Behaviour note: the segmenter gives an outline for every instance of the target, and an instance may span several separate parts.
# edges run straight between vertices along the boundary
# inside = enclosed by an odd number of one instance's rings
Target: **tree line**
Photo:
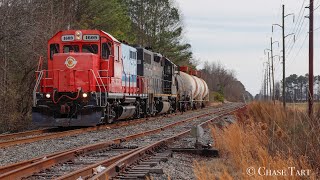
[[[191,50],[191,45],[187,43],[183,35],[184,29],[181,12],[175,5],[174,0],[61,0],[53,0],[49,1],[37,0],[0,0],[0,61],[1,65],[0,72],[0,132],[18,130],[24,128],[30,123],[32,102],[32,93],[35,81],[35,72],[38,62],[40,56],[46,57],[47,40],[60,30],[73,29],[101,29],[113,35],[120,40],[124,40],[132,44],[141,45],[145,47],[150,47],[156,52],[163,54],[177,64],[193,67],[197,65]],[[216,75],[212,69],[207,73],[207,80],[211,90],[217,90],[217,84],[212,85],[209,76]],[[221,79],[220,86],[226,94],[232,94],[231,90],[224,85]],[[240,88],[240,82],[237,82]]]
[[[308,73],[304,75],[302,75],[292,74],[285,78],[285,85],[286,99],[285,97],[286,102],[306,102],[308,101],[308,97],[309,89],[308,91],[309,83],[309,75]],[[313,77],[314,81],[314,100],[316,101],[320,101],[320,75],[316,75]],[[282,81],[279,81],[275,83],[275,99],[277,100],[281,100],[281,102],[283,98],[282,93]],[[254,97],[258,100],[262,99],[266,99],[270,97],[268,94],[268,96],[264,95],[263,90],[262,91]]]
[[[235,73],[234,71],[226,69],[221,63],[214,62],[208,63],[210,62],[205,62],[204,67],[202,71],[202,77],[207,83],[209,89],[214,92],[216,92],[210,95],[222,102],[224,98],[228,100],[228,101],[239,102],[250,101],[254,98],[253,97],[247,90],[246,92],[245,86],[236,78]],[[222,98],[219,97],[222,96]]]
[[[285,98],[287,102],[307,102],[308,100],[308,93],[309,93],[308,89],[309,83],[308,78],[309,80],[309,74],[302,75],[292,74],[291,75],[285,78],[286,94],[286,98]],[[313,77],[314,81],[314,100],[316,101],[320,101],[320,75],[317,75]],[[278,93],[275,93],[276,99],[278,98],[282,98],[282,96],[280,93],[282,88],[280,84],[280,82],[278,82],[276,88],[276,92]]]

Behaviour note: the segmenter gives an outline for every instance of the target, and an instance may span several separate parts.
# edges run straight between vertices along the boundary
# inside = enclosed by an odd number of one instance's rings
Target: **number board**
[[[99,35],[83,35],[83,40],[86,41],[99,41]]]
[[[68,41],[74,41],[75,38],[74,35],[63,35],[61,38],[61,40],[65,42]]]

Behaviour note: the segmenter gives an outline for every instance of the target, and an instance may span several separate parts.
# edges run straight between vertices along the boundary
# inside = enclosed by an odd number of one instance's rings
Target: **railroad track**
[[[144,118],[125,121],[120,121],[113,124],[103,125],[92,127],[83,128],[70,130],[66,129],[62,129],[62,131],[58,128],[53,128],[37,130],[29,131],[18,133],[0,135],[0,148],[2,148],[20,144],[30,143],[38,141],[43,140],[58,138],[62,137],[75,135],[87,132],[102,130],[110,129],[119,127],[128,126],[154,120],[155,119],[159,118],[159,116],[156,117]],[[177,114],[176,112],[175,114],[170,114],[166,116],[170,116],[169,117]],[[186,113],[191,113],[190,111]]]
[[[86,128],[75,129],[73,130],[69,130],[58,132],[50,132],[50,129],[38,130],[19,133],[17,133],[14,135],[10,134],[6,135],[3,135],[5,139],[10,139],[5,141],[0,141],[0,148],[16,145],[21,144],[30,143],[42,140],[57,138],[62,137],[75,135],[86,132],[102,130],[114,128],[122,126],[126,126],[131,125],[137,123],[141,123],[147,120],[145,118],[134,121],[121,121],[117,123],[108,125],[104,125]],[[25,134],[29,136],[25,138]],[[12,139],[9,138],[11,135]]]
[[[45,133],[49,133],[50,131],[50,129],[41,129],[39,130],[35,130],[22,132],[18,133],[2,134],[0,136],[0,141],[9,140],[20,138],[28,136],[37,135]]]
[[[36,158],[31,160],[18,163],[0,168],[0,179],[18,179],[24,177],[29,177],[26,179],[46,179],[50,178],[67,179],[76,179],[80,177],[94,177],[93,170],[91,169],[97,169],[95,173],[99,173],[99,167],[113,167],[111,165],[131,156],[141,151],[145,151],[146,149],[150,149],[150,142],[152,147],[156,147],[160,144],[181,136],[187,133],[192,125],[212,121],[221,116],[229,113],[238,109],[240,105],[227,106],[229,107],[220,108],[210,113],[203,114],[176,122],[150,130],[105,142],[56,153],[43,157]],[[178,132],[183,131],[185,132],[173,135],[172,132]],[[212,113],[216,117],[211,117]],[[181,126],[184,124],[188,124],[185,126]],[[149,139],[153,141],[145,141]]]

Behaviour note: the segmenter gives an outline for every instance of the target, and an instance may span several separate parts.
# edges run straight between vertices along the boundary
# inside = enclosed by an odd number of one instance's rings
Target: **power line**
[[[314,8],[314,11],[318,9],[320,6],[320,1],[318,1],[318,5],[317,3],[315,10]]]
[[[301,29],[297,32],[296,41],[297,42],[298,42],[298,41],[300,38],[302,34],[302,28],[299,28]],[[292,44],[292,45],[288,51],[288,57],[290,55],[294,47],[294,46],[296,43]],[[304,23],[300,26],[302,27],[304,24]]]
[[[296,55],[291,62],[295,61],[296,59],[300,53],[302,49],[303,48],[308,36],[308,34],[306,34],[306,35],[301,46],[300,47]]]
[[[289,65],[293,65],[292,64],[300,54],[301,51],[304,46],[308,36],[308,34],[306,34],[306,35],[301,46],[300,47],[292,61],[288,62],[289,63],[287,67],[286,66],[286,70],[291,66]],[[277,79],[279,79],[281,76],[282,75],[281,72],[278,71],[277,75]]]
[[[304,15],[303,17],[305,10],[304,6],[306,1],[307,0],[304,0],[300,8],[299,12],[298,17],[295,24],[294,25],[293,32],[297,33],[295,32],[295,28],[297,30],[300,24],[302,19],[304,19]],[[287,47],[291,46],[290,44],[292,41],[291,42],[292,38],[291,36],[288,43],[290,45]],[[303,9],[303,13],[302,11]],[[294,44],[294,41],[293,42]]]
[[[320,30],[320,27],[319,27],[315,29],[314,28],[314,32]],[[319,4],[319,6],[320,6],[320,5]]]

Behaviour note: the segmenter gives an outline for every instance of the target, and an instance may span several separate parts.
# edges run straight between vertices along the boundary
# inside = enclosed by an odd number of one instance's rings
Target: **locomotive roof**
[[[120,43],[120,41],[118,41],[115,37],[108,33],[104,31],[100,30],[86,30],[83,29],[78,31],[92,31],[98,32],[99,31],[99,32],[104,34],[111,38],[111,40],[116,41],[114,42]],[[72,31],[76,31],[78,30],[62,30],[60,31],[59,31],[52,36],[48,41],[49,41],[59,34],[60,33],[66,32],[70,31],[68,32]]]
[[[117,39],[110,34],[106,32],[101,30],[101,32],[102,32],[109,36],[112,40],[117,42],[120,43]]]

